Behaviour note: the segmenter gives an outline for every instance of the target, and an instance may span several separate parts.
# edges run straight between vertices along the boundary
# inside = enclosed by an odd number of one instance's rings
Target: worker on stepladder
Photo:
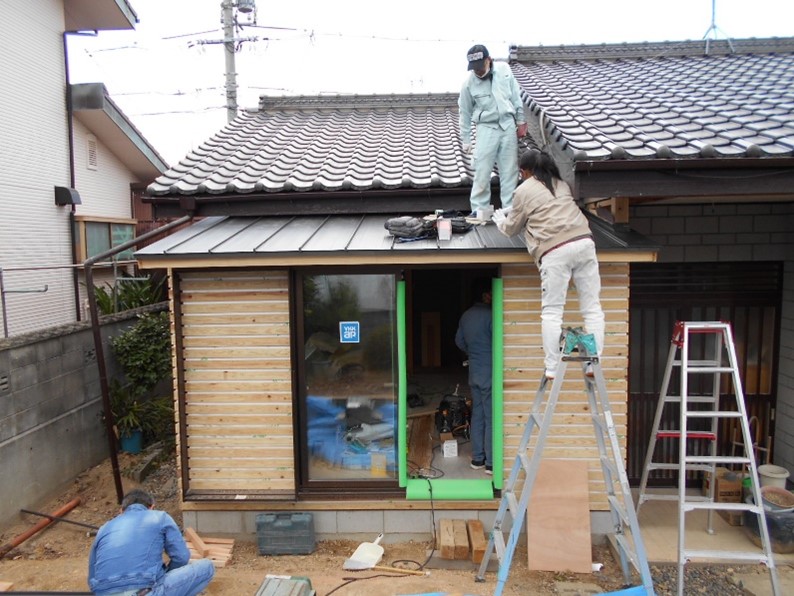
[[[509,207],[518,181],[518,140],[527,134],[527,124],[517,82],[508,64],[494,62],[485,46],[478,44],[469,49],[467,56],[469,73],[462,86],[458,101],[460,134],[464,154],[472,154],[472,120],[476,126],[476,144],[473,157],[474,176],[470,197],[470,207],[474,218],[478,209],[487,208],[491,200],[490,179],[494,164],[498,164],[501,207]]]
[[[570,187],[561,178],[558,168],[547,153],[529,149],[520,157],[519,166],[522,182],[515,192],[511,208],[496,210],[493,219],[499,230],[507,236],[513,236],[523,229],[528,250],[539,270],[541,279],[541,314],[545,372],[546,379],[554,379],[560,357],[560,340],[563,316],[569,283],[572,278],[578,293],[580,309],[587,333],[593,334],[599,356],[603,350],[605,326],[603,311],[600,302],[600,276],[593,237],[586,218],[574,201]],[[586,373],[592,376],[592,367],[588,365]]]

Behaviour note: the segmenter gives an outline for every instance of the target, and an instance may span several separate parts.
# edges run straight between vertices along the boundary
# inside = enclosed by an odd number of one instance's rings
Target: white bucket
[[[786,481],[789,476],[789,471],[784,467],[768,464],[758,466],[758,471],[761,487],[772,486],[786,489]]]

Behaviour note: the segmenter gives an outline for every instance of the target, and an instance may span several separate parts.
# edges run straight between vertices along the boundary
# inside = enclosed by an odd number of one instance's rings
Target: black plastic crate
[[[275,555],[310,554],[315,550],[315,537],[312,513],[263,513],[257,515],[256,520],[258,546],[260,555]]]

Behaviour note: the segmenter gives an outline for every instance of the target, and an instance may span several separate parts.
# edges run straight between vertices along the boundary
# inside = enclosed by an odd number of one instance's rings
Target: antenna
[[[712,10],[711,23],[703,37],[705,41],[705,54],[709,55],[709,47],[711,39],[717,40],[717,33],[719,32],[725,35],[725,33],[716,26],[716,0],[712,0]],[[726,39],[730,48],[732,54],[735,50],[731,39],[726,34]],[[711,38],[709,37],[711,33]]]

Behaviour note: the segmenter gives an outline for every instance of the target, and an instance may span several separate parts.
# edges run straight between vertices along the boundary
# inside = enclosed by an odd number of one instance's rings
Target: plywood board
[[[577,573],[591,573],[592,563],[588,485],[588,462],[584,460],[567,460],[545,459],[541,463],[527,510],[528,564],[529,570],[558,571],[569,571]]]

